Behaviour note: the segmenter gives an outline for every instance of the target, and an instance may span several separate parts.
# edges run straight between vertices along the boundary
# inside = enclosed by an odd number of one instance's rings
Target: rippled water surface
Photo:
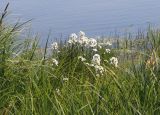
[[[52,36],[57,37],[63,34],[64,36],[69,34],[73,32],[77,32],[81,30],[85,31],[87,34],[91,36],[106,35],[111,32],[116,31],[124,31],[133,27],[136,28],[144,28],[147,24],[149,22],[155,25],[159,25],[160,21],[160,0],[0,0],[0,10],[6,3],[6,2],[10,1],[10,9],[12,16],[26,20],[32,19],[32,28],[35,32],[39,32],[43,36],[47,34],[50,28],[52,32]]]

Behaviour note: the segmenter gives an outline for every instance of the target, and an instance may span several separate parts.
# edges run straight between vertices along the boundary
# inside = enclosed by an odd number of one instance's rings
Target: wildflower
[[[58,65],[58,61],[56,59],[52,59],[53,65],[54,63],[57,67]]]
[[[96,40],[92,38],[90,38],[88,43],[90,47],[94,47],[97,46],[97,40]]]
[[[87,60],[83,57],[81,56],[78,56],[78,60],[79,59],[83,62]]]
[[[103,60],[108,63],[110,61],[107,60]]]
[[[76,43],[77,41],[78,36],[74,33],[72,33],[69,38],[69,39],[68,43],[73,44],[71,43]]]
[[[80,37],[79,39],[79,43],[82,45],[87,45],[89,40],[88,38],[84,36],[85,37]]]
[[[111,59],[110,57],[110,63],[114,65],[116,67],[118,67],[118,59],[116,57],[112,57]]]
[[[110,53],[111,50],[110,49],[106,49],[106,53]]]
[[[55,50],[59,49],[58,48],[58,43],[57,42],[53,42],[51,45],[51,48]]]
[[[84,63],[89,66],[91,64],[88,63]]]
[[[81,31],[80,30],[79,35],[80,38],[85,37],[85,32]]]
[[[101,62],[100,55],[99,54],[95,54],[93,57],[92,62],[92,64],[96,65],[100,65],[100,60]]]
[[[97,52],[98,50],[97,49],[93,49],[93,51]]]
[[[106,45],[111,46],[112,44],[112,43],[108,41],[106,44]]]
[[[95,64],[84,63],[87,65],[93,67],[94,65]]]
[[[68,78],[63,78],[63,81],[68,81],[70,79]]]
[[[58,95],[60,95],[60,91],[57,87],[56,90],[56,91]]]
[[[99,74],[103,75],[104,69],[102,66],[96,65],[95,66],[96,73],[101,73]]]
[[[95,66],[93,64],[85,63],[87,66],[92,66],[90,67]]]
[[[101,49],[103,47],[100,45],[97,46]]]

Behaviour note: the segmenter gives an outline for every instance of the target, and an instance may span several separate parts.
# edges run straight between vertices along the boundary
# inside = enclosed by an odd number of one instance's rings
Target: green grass
[[[104,74],[96,77],[96,72],[94,68],[85,64],[85,62],[78,60],[78,56],[83,56],[87,59],[86,63],[91,63],[92,57],[95,53],[92,49],[83,47],[77,44],[73,45],[69,45],[66,43],[59,43],[59,48],[60,52],[55,51],[49,52],[50,43],[46,41],[46,46],[44,49],[39,47],[38,38],[32,39],[19,39],[22,27],[25,23],[17,23],[13,26],[5,23],[5,17],[7,14],[7,6],[0,19],[0,114],[5,115],[13,115],[11,114],[20,115],[54,115],[52,114],[87,115],[91,114],[98,115],[152,115],[159,115],[160,111],[160,59],[159,61],[160,54],[160,31],[149,29],[146,36],[138,39],[129,39],[117,40],[118,47],[111,49],[111,54],[104,54],[106,46],[101,49],[97,48],[99,52],[95,52],[100,55],[102,60],[101,65],[105,70]],[[118,57],[119,62],[117,68],[105,61],[110,59],[113,56]],[[54,65],[51,58],[56,58],[59,62],[58,66]],[[68,78],[68,81],[64,81],[63,78]]]

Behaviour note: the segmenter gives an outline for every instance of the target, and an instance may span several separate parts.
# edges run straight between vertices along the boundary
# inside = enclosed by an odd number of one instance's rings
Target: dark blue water
[[[85,31],[89,36],[96,36],[107,35],[111,32],[134,31],[140,28],[145,29],[148,23],[151,23],[156,26],[160,24],[160,0],[0,0],[0,8],[2,9],[6,3],[6,2],[10,1],[10,6],[9,10],[11,11],[12,16],[16,18],[20,18],[22,21],[32,19],[32,30],[39,33],[43,36],[47,36],[49,30],[51,29],[52,33],[52,37],[58,37],[62,35],[66,36],[71,33],[80,31],[81,30]]]

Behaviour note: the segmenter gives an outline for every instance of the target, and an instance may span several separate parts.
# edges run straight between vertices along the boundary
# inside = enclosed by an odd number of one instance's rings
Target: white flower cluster
[[[70,78],[65,77],[67,78],[63,78],[63,81],[67,82],[69,79]]]
[[[105,71],[103,67],[99,65],[95,65],[95,69],[98,76],[100,74],[98,74],[99,72],[102,76],[104,72]]]
[[[83,57],[81,56],[78,56],[78,60],[79,59],[83,62],[87,60]]]
[[[56,93],[59,95],[61,95],[61,93],[59,89],[57,87],[56,89]]]
[[[58,61],[57,60],[53,58],[52,60],[53,64],[56,64],[54,65],[58,66]]]
[[[97,40],[93,39],[95,38],[91,38],[88,40],[88,44],[90,47],[94,47],[97,46]]]
[[[112,57],[111,59],[110,57],[110,63],[114,65],[116,67],[118,67],[118,59],[116,57]]]
[[[94,53],[95,52],[99,51],[97,49],[93,49]]]
[[[77,41],[78,36],[74,33],[72,33],[69,38],[69,39],[68,43],[73,44],[75,44]]]
[[[111,53],[111,49],[110,48],[112,47],[107,47],[112,45],[112,43],[108,41],[106,41],[101,43],[97,43],[97,40],[93,38],[90,38],[86,37],[85,33],[82,31],[81,30],[77,36],[76,33],[72,33],[69,37],[68,43],[70,44],[74,44],[82,46],[86,46],[84,47],[89,48],[89,52],[91,48],[93,52],[91,53],[95,53],[97,54],[94,54],[92,58],[91,63],[87,63],[85,58],[82,56],[78,56],[78,60],[83,61],[81,62],[85,62],[85,64],[94,68],[97,76],[102,75],[103,75],[105,71],[105,70],[102,66],[101,62],[101,58],[99,54],[97,53],[100,48],[101,49],[102,47],[106,48],[104,52],[104,54],[107,53]],[[118,59],[116,57],[112,57],[108,60],[102,60],[113,65],[116,67],[118,67]],[[51,45],[52,49],[58,51],[58,44],[57,42],[53,42]],[[52,64],[58,66],[59,62],[55,59],[52,59]],[[63,81],[68,81],[68,78],[63,78]]]
[[[100,74],[98,74],[99,72],[102,76],[104,72],[104,68],[100,65],[101,59],[99,54],[95,54],[92,59],[92,62],[91,67],[92,65],[95,69],[98,76]]]
[[[92,48],[96,46],[97,46],[97,40],[93,38],[90,38],[86,37],[84,32],[82,31],[80,31],[78,36],[74,33],[71,34],[68,41],[69,44],[73,44],[77,43],[81,45],[88,46],[92,47]]]
[[[100,65],[101,59],[100,60],[100,55],[99,54],[95,54],[92,59],[92,64],[96,65]]]
[[[106,53],[110,53],[112,51],[110,49],[106,49]]]
[[[51,45],[51,48],[54,50],[58,50],[58,43],[57,42],[53,42]]]
[[[88,44],[89,38],[84,35],[86,34],[82,31],[80,31],[79,34],[79,38],[78,42],[82,45],[84,45]]]

